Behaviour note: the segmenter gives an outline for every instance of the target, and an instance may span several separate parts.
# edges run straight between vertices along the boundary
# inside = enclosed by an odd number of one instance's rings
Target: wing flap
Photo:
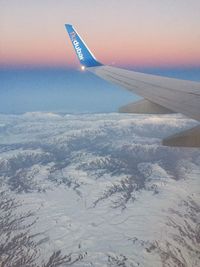
[[[166,146],[186,147],[200,147],[200,126],[197,126],[193,128],[174,135],[170,136],[163,140],[162,144]]]
[[[145,99],[141,100],[136,102],[130,103],[126,105],[119,108],[119,112],[122,113],[130,113],[147,114],[170,114],[175,112],[173,111],[168,109],[162,106],[152,102]]]

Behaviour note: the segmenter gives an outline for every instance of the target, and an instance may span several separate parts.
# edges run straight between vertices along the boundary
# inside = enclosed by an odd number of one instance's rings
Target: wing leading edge
[[[176,79],[136,72],[119,68],[104,65],[97,61],[97,60],[90,51],[79,35],[71,25],[67,24],[66,27],[75,50],[82,66],[86,67],[87,70],[108,81],[121,86],[132,92],[133,92],[141,96],[146,100],[139,101],[138,103],[133,103],[121,108],[120,112],[161,114],[174,112],[181,113],[195,120],[200,121],[200,83],[198,82]],[[185,136],[184,132],[168,138],[163,141],[163,145],[200,147],[200,137],[199,128],[195,128],[187,132]],[[179,135],[182,141],[179,143]],[[173,141],[169,140],[173,137]]]

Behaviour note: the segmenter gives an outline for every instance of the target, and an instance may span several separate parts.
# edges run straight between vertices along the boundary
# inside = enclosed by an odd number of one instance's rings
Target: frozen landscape
[[[70,265],[82,267],[90,266],[101,267],[114,266],[133,267],[137,266],[148,267],[170,267],[174,266],[189,267],[198,267],[200,260],[200,149],[176,148],[165,147],[161,145],[162,138],[179,131],[192,127],[195,122],[180,115],[161,116],[131,115],[113,113],[109,114],[92,114],[72,115],[38,112],[19,115],[0,115],[0,182],[1,186],[0,215],[1,236],[0,245],[0,259],[4,266],[66,266]],[[22,254],[30,255],[28,260],[20,259]],[[11,245],[17,242],[18,246]],[[13,257],[13,251],[17,252]]]

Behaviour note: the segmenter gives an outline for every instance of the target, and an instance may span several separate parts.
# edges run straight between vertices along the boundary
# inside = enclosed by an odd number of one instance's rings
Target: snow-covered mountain
[[[65,253],[73,252],[85,254],[81,262],[76,262],[74,266],[153,266],[198,266],[200,259],[200,149],[173,148],[161,146],[161,138],[192,126],[196,123],[179,115],[161,116],[155,116],[116,114],[98,114],[68,115],[36,112],[19,115],[0,115],[0,182],[2,190],[6,190],[8,195],[23,203],[18,212],[33,210],[38,218],[37,222],[31,228],[32,234],[41,233],[44,241],[38,245],[40,249],[47,257],[55,250],[61,250]]]

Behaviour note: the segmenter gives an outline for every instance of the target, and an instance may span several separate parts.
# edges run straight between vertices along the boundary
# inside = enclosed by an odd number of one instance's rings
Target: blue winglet
[[[72,25],[68,24],[64,24],[66,28],[72,43],[77,55],[82,66],[88,67],[92,67],[101,66],[102,64],[96,60],[96,59],[84,42],[75,30]]]

